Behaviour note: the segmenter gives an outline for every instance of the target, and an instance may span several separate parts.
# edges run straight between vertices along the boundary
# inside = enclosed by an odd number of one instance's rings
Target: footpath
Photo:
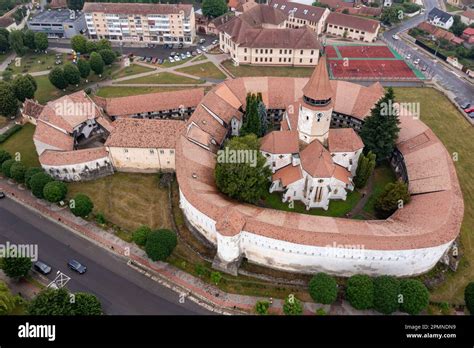
[[[111,233],[104,230],[93,223],[77,217],[70,213],[69,209],[50,204],[33,196],[30,191],[12,181],[0,177],[0,191],[4,191],[7,196],[29,209],[40,214],[44,217],[85,238],[97,245],[117,255],[126,260],[128,265],[145,275],[213,312],[230,315],[234,314],[253,314],[256,302],[262,300],[270,300],[267,298],[226,293],[215,286],[209,284],[165,262],[154,262],[147,258],[146,253],[134,244],[125,242]],[[318,308],[322,308],[329,314],[331,306],[318,304],[310,302],[304,302],[304,314],[309,315],[315,314]],[[273,298],[269,313],[274,314],[283,314],[283,300]]]

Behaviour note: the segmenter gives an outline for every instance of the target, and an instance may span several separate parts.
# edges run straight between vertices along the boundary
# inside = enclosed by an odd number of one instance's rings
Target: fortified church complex
[[[190,230],[216,246],[217,252],[213,266],[234,274],[243,257],[250,262],[273,268],[304,273],[325,272],[345,276],[356,274],[408,276],[425,272],[432,268],[449,248],[459,233],[463,215],[463,200],[452,159],[436,135],[421,121],[413,117],[400,117],[400,132],[392,164],[399,177],[407,182],[412,196],[410,203],[385,220],[358,220],[308,215],[269,209],[237,202],[219,192],[214,181],[216,154],[228,137],[238,135],[243,121],[247,93],[261,93],[269,117],[280,124],[280,129],[269,133],[261,139],[261,150],[272,170],[271,191],[280,191],[284,201],[300,200],[309,208],[327,209],[330,199],[345,199],[348,191],[353,190],[352,181],[363,145],[357,133],[376,102],[383,96],[384,91],[379,82],[367,87],[344,81],[329,80],[325,58],[322,56],[311,78],[261,77],[238,78],[222,82],[206,94],[200,89],[107,99],[88,96],[82,91],[58,99],[43,106],[27,99],[22,110],[23,116],[36,125],[34,140],[42,167],[56,179],[68,181],[90,180],[119,171],[149,172],[175,171],[180,188],[180,204]],[[83,109],[64,107],[70,105],[93,105],[72,116],[70,111]]]

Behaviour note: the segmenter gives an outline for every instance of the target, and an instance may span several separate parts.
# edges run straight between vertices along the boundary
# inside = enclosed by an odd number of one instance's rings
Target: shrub
[[[8,277],[18,279],[16,278],[21,278],[26,276],[31,268],[32,262],[30,258],[26,257],[16,257],[7,257],[0,259],[1,263],[1,267],[4,272]]]
[[[27,188],[30,189],[31,189],[30,182],[32,176],[38,173],[42,173],[45,171],[40,167],[31,167],[27,169],[25,173],[25,183]]]
[[[355,275],[350,277],[347,284],[346,293],[347,299],[353,308],[361,310],[369,309],[373,307],[374,288],[373,279],[366,275]]]
[[[336,300],[337,296],[337,284],[334,278],[324,273],[318,273],[310,280],[309,285],[309,292],[313,300],[317,303],[328,304],[332,304]]]
[[[212,283],[216,284],[217,285],[218,285],[222,278],[222,276],[220,272],[212,272],[210,278]]]
[[[173,231],[162,229],[163,230],[154,231],[148,235],[147,242],[146,240],[145,250],[149,258],[155,261],[159,260],[162,261],[166,260],[171,254],[177,244],[177,236]]]
[[[32,192],[35,197],[39,198],[44,198],[43,192],[45,185],[53,180],[49,175],[43,172],[42,172],[35,174],[30,178],[29,183]]]
[[[1,170],[4,175],[9,178],[11,177],[11,168],[16,161],[12,159],[8,159],[10,160],[7,160],[2,163]]]
[[[374,279],[374,309],[381,313],[386,314],[390,314],[394,312],[398,309],[399,281],[396,278],[389,276],[381,276]]]
[[[381,194],[377,199],[374,206],[379,217],[384,218],[389,216],[398,209],[398,207],[401,201],[405,204],[410,201],[410,195],[408,189],[408,185],[400,181],[394,183],[390,183],[385,186],[384,190]]]
[[[21,125],[14,125],[14,126],[7,130],[7,131],[0,135],[0,144],[4,142],[11,136],[16,133],[23,128],[22,127]]]
[[[426,309],[429,303],[429,294],[428,290],[424,284],[418,280],[409,279],[405,279],[400,281],[400,293],[402,296],[400,306],[400,310],[401,310],[412,315],[418,314],[425,309]]]
[[[203,277],[207,275],[208,274],[208,270],[207,269],[204,265],[200,264],[196,264],[195,267],[195,272],[199,277]]]
[[[140,226],[137,230],[134,231],[133,236],[133,240],[137,245],[141,246],[145,246],[149,235],[152,232],[149,226],[143,225],[144,226]]]
[[[94,207],[92,200],[86,195],[84,194],[77,194],[70,202],[70,209],[72,213],[76,216],[83,217],[83,218],[90,214],[92,211]]]
[[[474,315],[474,282],[470,282],[466,287],[464,293],[464,298],[466,306],[469,311],[471,315]]]
[[[327,314],[325,310],[322,308],[320,308],[316,310],[316,315],[318,315],[322,316]]]
[[[13,163],[10,169],[10,174],[12,179],[19,183],[23,183],[25,179],[25,174],[27,169],[25,165],[21,162],[15,161],[17,162]]]
[[[105,217],[104,214],[100,213],[98,213],[95,215],[95,219],[97,223],[103,225],[107,223],[105,222],[107,222]]]
[[[257,301],[255,307],[255,312],[260,315],[267,315],[270,305],[271,304],[267,301]]]
[[[285,300],[283,307],[283,311],[285,315],[301,315],[303,312],[303,307],[301,303],[294,295],[290,294]]]
[[[6,151],[2,149],[0,149],[0,167],[3,163],[3,162],[12,158],[11,154]]]
[[[43,195],[46,200],[52,203],[57,203],[63,200],[66,196],[67,192],[67,188],[66,184],[60,181],[51,181],[46,184],[43,189]]]

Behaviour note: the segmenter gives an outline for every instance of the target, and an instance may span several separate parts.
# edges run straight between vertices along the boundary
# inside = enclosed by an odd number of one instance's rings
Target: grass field
[[[198,79],[194,79],[187,77],[167,72],[162,72],[162,73],[145,76],[127,80],[117,82],[116,84],[201,84],[205,81]]]
[[[459,160],[455,162],[458,178],[460,182],[464,198],[465,207],[463,224],[461,230],[461,242],[463,255],[457,271],[448,273],[446,281],[432,292],[431,299],[438,302],[447,302],[455,304],[463,303],[463,294],[465,286],[474,279],[474,182],[473,178],[474,168],[474,129],[450,102],[440,92],[430,88],[394,88],[397,100],[401,102],[420,102],[421,120],[431,128],[445,145],[450,153],[457,153]]]
[[[192,86],[186,87],[145,87],[139,86],[135,87],[123,86],[107,86],[99,89],[96,95],[104,98],[119,97],[152,93],[162,92],[166,92],[179,90],[193,88]]]
[[[147,72],[155,70],[153,68],[149,67],[145,67],[141,65],[133,64],[132,64],[128,67],[123,68],[112,74],[112,79],[116,79],[129,76]]]
[[[345,201],[341,200],[332,200],[330,201],[328,210],[316,208],[307,210],[304,204],[299,201],[294,201],[294,208],[290,207],[289,203],[283,203],[281,200],[281,193],[276,192],[270,193],[266,193],[263,201],[266,206],[273,209],[288,211],[311,215],[338,217],[342,217],[354,207],[361,198],[361,194],[358,192],[349,192]]]
[[[40,165],[38,160],[38,156],[33,141],[33,136],[35,128],[32,124],[27,123],[21,130],[14,134],[4,142],[5,143],[0,144],[0,149],[4,149],[14,156],[18,152],[21,157],[21,161],[28,167],[37,167]]]
[[[24,73],[29,73],[42,71],[49,70],[53,68],[58,66],[62,66],[66,61],[66,54],[60,54],[62,57],[62,64],[58,65],[55,65],[56,57],[56,53],[52,52],[45,54],[28,53],[21,57],[20,58],[20,65],[18,66],[15,65],[15,59],[9,66],[13,74]]]
[[[212,62],[203,63],[183,68],[177,69],[175,70],[177,71],[185,73],[204,78],[221,79],[225,79],[226,75],[221,72]]]
[[[68,184],[68,196],[71,197],[78,193],[83,193],[88,195],[92,200],[94,204],[94,213],[101,213],[105,215],[106,220],[129,232],[134,230],[141,225],[147,225],[154,229],[171,227],[171,217],[168,210],[168,206],[169,202],[167,190],[163,189],[158,186],[158,176],[153,174],[141,174],[117,173],[113,175],[93,181]]]
[[[204,61],[208,59],[205,55],[201,54],[195,57],[190,61],[194,62],[199,61]]]
[[[235,77],[258,76],[268,76],[291,77],[310,77],[314,69],[313,67],[285,67],[277,66],[273,67],[269,66],[260,66],[244,65],[234,66],[231,61],[226,61],[222,63],[225,68],[232,73]]]
[[[377,199],[383,191],[386,185],[391,182],[394,182],[396,179],[395,173],[394,173],[389,164],[383,164],[379,166],[374,170],[374,177],[373,188],[372,193],[363,209],[365,213],[366,213],[373,218],[376,218],[374,206]]]

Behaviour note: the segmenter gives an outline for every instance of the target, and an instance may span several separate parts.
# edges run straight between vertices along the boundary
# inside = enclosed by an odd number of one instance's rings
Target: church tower
[[[333,93],[329,79],[325,55],[320,60],[311,77],[303,89],[303,96],[299,111],[298,122],[299,139],[306,143],[310,143],[315,140],[319,140],[322,144],[326,144],[328,136],[333,108]]]

